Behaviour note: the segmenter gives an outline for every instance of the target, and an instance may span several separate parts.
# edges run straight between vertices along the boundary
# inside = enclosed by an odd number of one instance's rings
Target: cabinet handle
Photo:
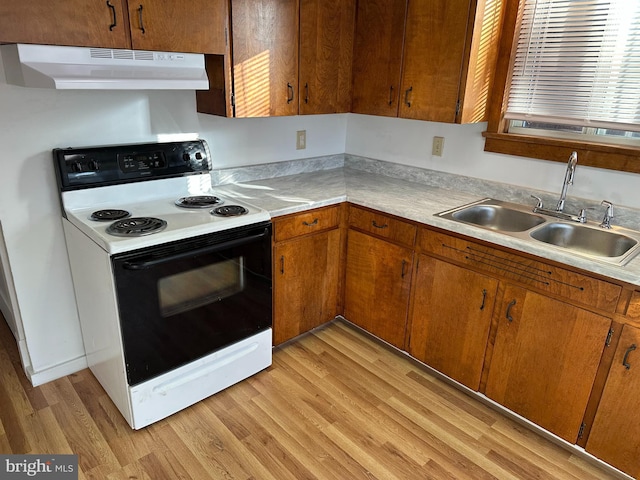
[[[308,83],[305,83],[305,104],[308,104],[309,100],[309,87]]]
[[[115,7],[111,4],[109,0],[107,0],[106,3],[111,12],[112,18],[112,22],[110,26],[109,25],[109,30],[112,31],[117,25],[117,20]]]
[[[318,224],[318,218],[315,218],[311,223],[304,221],[302,222],[304,226],[314,226]]]
[[[280,263],[280,270],[281,274],[284,274],[284,256],[281,256]]]
[[[140,4],[138,9],[139,23],[139,29],[141,30],[142,34],[145,34],[145,29],[143,23],[143,6],[144,5]]]
[[[409,100],[409,96],[412,91],[412,86],[405,91],[405,99],[404,101],[407,106],[408,107],[410,108],[411,107],[411,103]]]
[[[293,85],[292,87],[291,83],[287,83],[288,92],[287,103],[288,104],[292,102],[294,98],[294,94]]]
[[[511,309],[515,304],[516,306],[516,301],[514,298],[508,305],[506,311],[506,317],[509,322],[511,322],[513,321],[513,317],[511,315]]]
[[[374,219],[372,222],[372,226],[375,228],[381,229],[388,228],[388,224],[379,225]]]
[[[631,366],[628,362],[628,358],[631,352],[635,350],[637,348],[636,344],[632,344],[626,351],[623,360],[622,365],[628,370],[629,370]]]
[[[403,258],[402,262],[401,277],[403,280],[405,276],[405,267],[407,262]]]
[[[482,292],[482,302],[480,308],[481,311],[484,310],[485,306],[486,298],[487,294],[487,290],[485,289],[483,289]]]
[[[393,86],[390,86],[389,100],[388,103],[391,106],[393,103],[393,90],[394,90]]]

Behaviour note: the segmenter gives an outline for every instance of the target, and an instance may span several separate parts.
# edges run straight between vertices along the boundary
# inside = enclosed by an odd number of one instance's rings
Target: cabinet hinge
[[[612,337],[614,333],[614,329],[612,328],[610,328],[608,334],[606,338],[605,345],[607,347],[611,345]]]
[[[583,438],[584,432],[585,429],[587,425],[583,422],[580,426],[580,428],[578,434],[578,439],[579,439]]]

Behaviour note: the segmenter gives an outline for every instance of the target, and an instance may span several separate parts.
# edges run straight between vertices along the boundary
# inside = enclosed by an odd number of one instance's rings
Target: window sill
[[[632,147],[555,139],[514,134],[484,132],[485,142],[485,151],[561,162],[566,162],[572,151],[578,151],[579,165],[636,173],[640,173],[640,149]]]

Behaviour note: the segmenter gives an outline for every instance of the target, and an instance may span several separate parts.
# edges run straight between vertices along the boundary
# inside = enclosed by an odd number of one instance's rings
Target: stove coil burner
[[[248,210],[242,206],[236,205],[231,205],[227,206],[223,206],[215,208],[211,210],[211,214],[218,216],[227,217],[237,216],[247,214]]]
[[[134,237],[147,235],[159,232],[165,229],[167,225],[167,222],[161,219],[150,217],[134,217],[117,221],[107,227],[106,232],[114,236],[129,237]]]
[[[176,200],[175,204],[180,207],[185,208],[205,208],[214,206],[224,203],[218,197],[206,195],[202,195],[200,196],[193,196],[183,197],[177,200]]]
[[[125,210],[113,209],[106,209],[93,212],[90,217],[92,220],[103,221],[111,221],[118,220],[129,217],[131,213]]]

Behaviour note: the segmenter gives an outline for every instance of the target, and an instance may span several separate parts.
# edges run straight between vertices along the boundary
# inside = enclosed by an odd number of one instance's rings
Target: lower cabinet
[[[640,477],[640,329],[626,324],[623,329],[603,393],[586,446],[588,452],[630,475],[636,478]]]
[[[345,318],[376,336],[399,348],[404,349],[405,333],[409,300],[413,254],[413,250],[355,230],[349,230],[348,235],[345,287]]]
[[[473,390],[479,389],[495,300],[499,282],[494,278],[423,255],[419,255],[414,280],[408,352],[414,357]]]
[[[274,318],[273,322],[274,346],[282,343],[333,319],[338,313],[342,251],[341,231],[339,227],[339,206],[334,206],[274,220],[275,241],[274,252]]]
[[[485,395],[571,443],[577,441],[584,415],[611,325],[610,319],[581,308],[511,285],[507,285],[495,313],[498,323],[486,384]]]

